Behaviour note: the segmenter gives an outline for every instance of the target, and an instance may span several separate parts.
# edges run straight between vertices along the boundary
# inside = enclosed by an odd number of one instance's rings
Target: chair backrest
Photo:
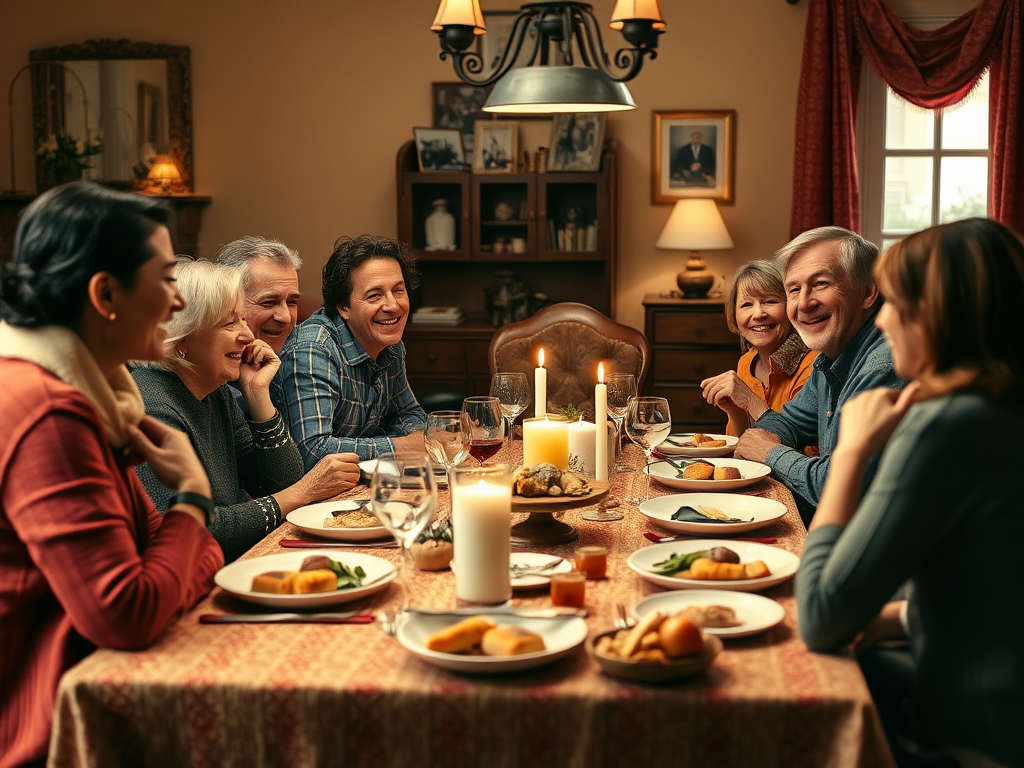
[[[650,365],[651,347],[645,335],[636,329],[614,322],[590,306],[577,303],[559,303],[546,308],[527,319],[504,327],[493,336],[489,349],[490,373],[520,371],[526,373],[532,389],[539,347],[544,349],[549,409],[572,404],[592,420],[594,415],[594,390],[598,362],[604,361],[606,373],[633,373],[637,378],[638,390],[642,387]],[[525,415],[532,415],[532,408],[528,408]]]

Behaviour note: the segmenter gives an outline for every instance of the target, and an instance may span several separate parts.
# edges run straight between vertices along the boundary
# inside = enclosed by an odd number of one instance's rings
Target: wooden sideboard
[[[672,414],[674,430],[722,432],[727,422],[724,412],[704,401],[699,384],[704,378],[735,369],[741,353],[738,338],[727,326],[723,301],[719,299],[688,300],[655,293],[646,294],[643,302],[645,309],[645,333],[652,345],[653,359],[645,390],[650,395],[665,397],[669,403]]]
[[[411,389],[418,398],[431,392],[447,392],[459,395],[463,398],[476,395],[488,395],[490,387],[490,377],[488,363],[489,342],[497,329],[489,324],[471,319],[458,326],[430,326],[408,323],[403,338],[406,349],[406,368]]]
[[[202,209],[211,202],[210,196],[188,195],[168,195],[160,198],[170,204],[175,211],[175,225],[171,232],[172,242],[176,254],[199,256],[198,240],[201,227]],[[13,254],[14,237],[21,212],[35,199],[36,195],[4,194],[0,196],[0,264],[5,263]]]

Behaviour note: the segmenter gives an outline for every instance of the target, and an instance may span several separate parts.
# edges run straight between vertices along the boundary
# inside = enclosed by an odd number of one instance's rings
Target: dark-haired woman
[[[95,648],[137,649],[147,645],[209,590],[224,556],[206,528],[211,507],[209,482],[186,436],[144,415],[142,400],[124,364],[131,359],[156,359],[163,355],[164,325],[184,304],[174,283],[175,262],[167,226],[169,210],[154,200],[78,182],[46,192],[27,208],[17,230],[13,258],[0,280],[0,548],[0,767],[28,765],[45,760],[58,681],[64,671]],[[163,518],[156,512],[131,468],[140,459],[148,462],[174,495]]]
[[[1019,551],[1024,537],[1020,476],[1024,460],[1024,336],[1019,329],[1019,313],[1024,304],[1024,242],[1004,226],[986,219],[970,219],[922,231],[889,248],[876,265],[876,278],[886,301],[875,320],[891,347],[896,374],[914,381],[901,392],[882,388],[864,393],[843,406],[838,440],[821,500],[809,531],[797,583],[800,633],[813,650],[837,649],[857,638],[863,666],[900,765],[1024,766],[1024,610],[1024,574]],[[868,458],[884,447],[878,471],[863,501],[856,502]],[[908,638],[908,651],[872,647],[877,640]],[[903,582],[910,583],[906,603],[887,602]]]
[[[272,385],[272,399],[287,421],[308,470],[324,457],[337,452],[353,452],[363,460],[397,450],[423,450],[422,432],[427,417],[409,388],[405,366],[405,350],[402,339],[410,308],[408,290],[417,286],[418,274],[415,261],[404,245],[392,239],[365,235],[354,238],[341,237],[323,270],[324,306],[296,329],[281,351],[281,370]]]

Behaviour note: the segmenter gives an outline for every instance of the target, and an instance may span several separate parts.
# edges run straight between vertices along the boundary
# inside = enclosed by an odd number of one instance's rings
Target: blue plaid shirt
[[[783,444],[769,449],[765,463],[771,467],[776,478],[814,507],[818,505],[830,463],[830,455],[837,444],[841,407],[853,396],[869,389],[884,387],[899,389],[906,383],[894,373],[891,352],[880,331],[874,326],[874,313],[858,331],[834,362],[820,353],[814,360],[813,371],[804,388],[777,413],[770,409],[751,426],[766,430],[778,436]],[[863,483],[864,490],[869,486],[878,465],[879,454],[869,460]],[[805,445],[819,445],[820,457],[808,457],[801,451]]]
[[[321,309],[296,328],[281,351],[281,367],[271,387],[272,400],[284,417],[299,448],[307,472],[324,456],[340,452],[355,452],[363,461],[394,450],[390,437],[404,436],[425,426],[426,416],[409,387],[405,367],[405,348],[401,342],[383,350],[375,362],[357,342],[341,317],[332,319]]]

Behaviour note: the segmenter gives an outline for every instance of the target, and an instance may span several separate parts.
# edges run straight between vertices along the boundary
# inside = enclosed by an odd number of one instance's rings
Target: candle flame
[[[598,383],[604,383],[604,372],[603,361],[598,366]]]
[[[538,356],[539,363],[539,367],[544,367],[544,352],[543,348],[540,348]]]

